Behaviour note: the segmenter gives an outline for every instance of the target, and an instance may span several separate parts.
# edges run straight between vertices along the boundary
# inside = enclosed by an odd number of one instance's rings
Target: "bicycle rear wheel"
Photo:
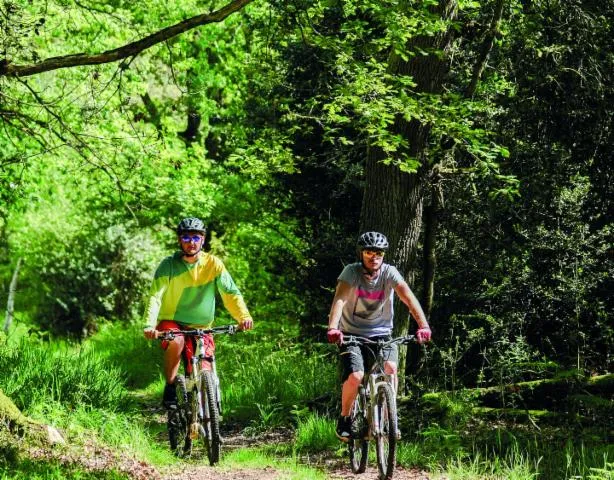
[[[397,422],[396,401],[391,386],[387,384],[378,386],[376,398],[376,423],[375,428],[376,448],[379,476],[379,480],[390,480],[392,477],[396,461],[397,427]]]
[[[201,372],[200,376],[201,398],[204,416],[202,420],[202,426],[203,430],[202,434],[210,465],[213,465],[219,462],[221,445],[220,428],[220,420],[218,408],[216,382],[213,372],[206,370]]]
[[[192,442],[189,436],[189,431],[187,394],[185,380],[184,376],[178,375],[175,381],[175,385],[177,397],[177,403],[176,408],[169,409],[167,413],[167,427],[171,451],[177,456],[189,455],[191,451]]]
[[[350,462],[352,472],[356,474],[365,472],[368,460],[368,454],[369,444],[367,439],[368,431],[368,425],[366,415],[366,399],[364,389],[362,386],[352,408],[351,415],[351,435],[348,441],[348,446]]]

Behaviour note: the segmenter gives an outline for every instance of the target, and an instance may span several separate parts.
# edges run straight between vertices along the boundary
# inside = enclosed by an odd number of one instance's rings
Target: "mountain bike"
[[[187,366],[185,356],[183,360],[186,375],[177,375],[175,382],[177,397],[177,407],[168,409],[167,426],[171,450],[178,456],[190,456],[192,452],[193,441],[201,439],[211,466],[219,462],[221,445],[220,427],[221,405],[221,397],[220,384],[216,369],[215,356],[206,354],[205,339],[206,335],[227,334],[234,334],[237,330],[236,325],[227,325],[208,329],[178,330],[170,330],[162,332],[158,338],[162,340],[172,341],[176,336],[192,337],[196,340],[195,351],[190,361],[191,369]],[[208,362],[210,367],[206,368]]]
[[[353,473],[364,473],[368,464],[369,440],[375,440],[376,446],[376,455],[380,480],[388,480],[392,478],[396,460],[396,447],[399,436],[396,397],[396,388],[393,376],[385,373],[384,366],[384,348],[394,344],[408,344],[416,340],[414,335],[409,335],[387,340],[372,340],[363,337],[349,336],[344,340],[343,344],[360,346],[369,345],[368,349],[374,356],[374,361],[370,370],[366,372],[351,410],[351,433],[348,444],[350,463]]]

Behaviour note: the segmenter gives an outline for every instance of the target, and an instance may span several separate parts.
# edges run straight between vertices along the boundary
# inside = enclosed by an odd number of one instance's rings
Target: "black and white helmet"
[[[198,232],[206,235],[206,228],[202,220],[198,218],[194,217],[189,217],[183,219],[178,225],[176,230],[179,235],[186,232]]]
[[[388,241],[385,235],[379,232],[369,231],[371,232],[366,232],[360,235],[358,239],[357,245],[360,250],[371,249],[382,250],[384,251],[388,249],[389,245]]]

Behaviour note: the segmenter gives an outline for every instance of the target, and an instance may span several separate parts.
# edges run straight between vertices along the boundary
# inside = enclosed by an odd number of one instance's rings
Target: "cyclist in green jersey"
[[[207,232],[204,223],[198,218],[190,217],[182,220],[176,230],[180,250],[165,259],[159,264],[152,282],[144,315],[145,324],[144,335],[147,339],[156,339],[161,331],[194,328],[210,328],[214,321],[216,291],[219,293],[225,307],[238,324],[241,330],[253,329],[253,321],[240,292],[221,260],[215,256],[202,250]],[[189,356],[194,346],[182,336],[177,336],[173,341],[161,343],[164,352],[164,372],[166,380],[163,403],[168,409],[176,404],[176,391],[173,385],[185,350]],[[207,355],[213,354],[214,348],[213,336],[209,336],[206,347]]]

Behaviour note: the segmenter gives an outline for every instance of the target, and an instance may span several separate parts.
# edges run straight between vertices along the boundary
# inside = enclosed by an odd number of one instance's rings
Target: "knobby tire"
[[[368,431],[367,419],[365,415],[366,405],[366,399],[364,389],[361,389],[353,405],[351,415],[351,435],[348,441],[348,445],[350,464],[353,473],[357,474],[365,472],[368,460],[368,456],[369,444],[367,439]]]
[[[387,384],[378,386],[376,400],[377,417],[378,421],[376,439],[376,450],[379,475],[379,480],[391,480],[396,462],[397,428],[397,420],[396,401],[391,386]]]
[[[201,398],[204,415],[202,422],[204,433],[204,441],[210,465],[213,465],[219,462],[221,445],[220,430],[220,419],[216,394],[216,384],[214,376],[211,371],[206,370],[201,372],[200,376],[201,380]]]
[[[167,410],[167,427],[171,451],[177,456],[189,455],[191,451],[192,442],[189,435],[188,406],[185,379],[182,375],[178,375],[175,381],[175,385],[177,397],[177,408]]]

